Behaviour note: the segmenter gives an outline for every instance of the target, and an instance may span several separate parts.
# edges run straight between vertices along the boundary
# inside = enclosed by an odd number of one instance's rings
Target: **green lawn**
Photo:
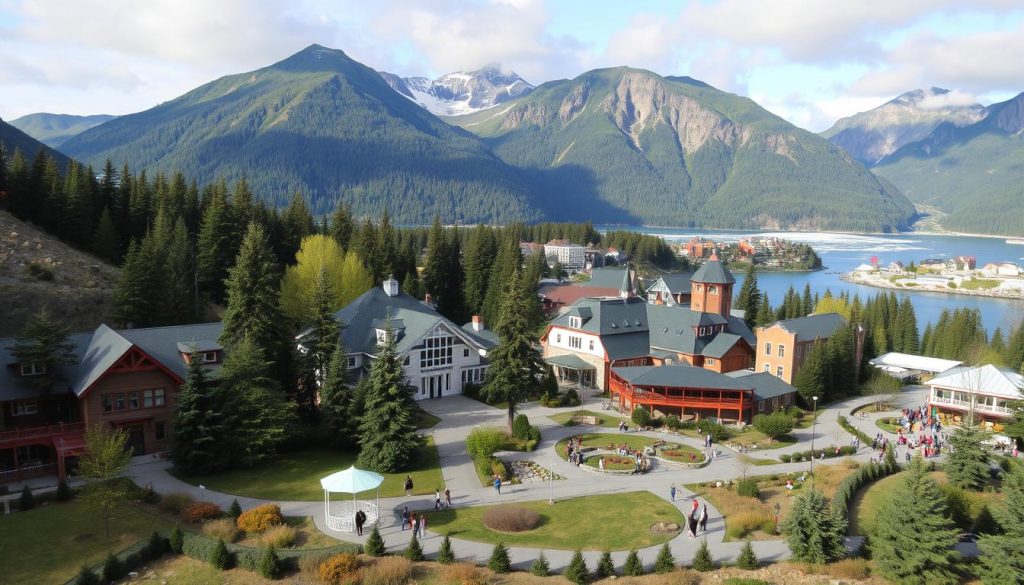
[[[688,463],[702,461],[704,457],[703,453],[699,450],[689,446],[678,444],[672,444],[671,449],[665,450],[658,449],[658,456],[673,461]]]
[[[598,426],[608,428],[617,428],[621,420],[625,420],[633,427],[633,423],[624,418],[618,417],[610,413],[602,413],[586,410],[567,412],[547,417],[559,424],[570,426],[575,423],[570,422],[573,416],[592,416],[597,418],[600,422]],[[580,425],[584,427],[590,425]]]
[[[1000,280],[988,279],[973,279],[962,281],[960,288],[968,290],[989,289],[995,288],[1000,284]]]
[[[488,543],[502,542],[506,545],[529,546],[551,549],[620,550],[650,546],[670,540],[675,534],[658,536],[650,531],[650,526],[659,521],[683,524],[683,516],[674,506],[648,492],[633,492],[608,495],[591,496],[559,501],[553,506],[544,501],[525,502],[515,504],[536,510],[541,516],[541,525],[534,530],[515,534],[505,534],[492,531],[484,526],[481,519],[486,507],[456,508],[428,514],[428,529],[457,538]]]
[[[233,470],[213,475],[195,476],[179,476],[182,480],[195,484],[201,484],[213,490],[236,495],[279,501],[319,501],[324,498],[319,479],[334,472],[346,469],[355,462],[356,454],[352,453],[326,450],[309,450],[292,453],[287,453],[252,468]],[[379,494],[384,498],[404,495],[403,483],[407,473],[412,476],[415,494],[430,494],[436,489],[444,486],[437,454],[432,438],[428,436],[426,446],[420,449],[419,455],[409,472],[386,474]]]
[[[883,418],[875,420],[875,423],[879,428],[890,433],[897,434],[902,427],[901,425],[894,423],[895,419],[891,418]]]
[[[729,436],[722,442],[734,445],[757,445],[757,450],[774,449],[791,445],[797,442],[793,435],[784,435],[769,442],[768,438],[764,434],[749,426],[741,432],[734,427],[728,426]],[[703,435],[693,428],[681,431],[684,435],[703,440]],[[809,428],[812,417],[806,414],[803,420],[794,428]]]
[[[872,531],[876,515],[879,509],[892,490],[901,479],[901,474],[897,473],[884,478],[861,490],[854,498],[852,502],[848,534],[865,535]]]
[[[106,538],[101,515],[77,501],[65,503],[52,503],[29,511],[0,516],[0,580],[1,584],[62,583],[75,575],[83,564],[95,564],[101,562],[109,552],[118,552],[150,536],[153,530],[170,531],[174,524],[155,516],[134,504],[126,504],[120,514],[111,521],[111,537]]]
[[[582,435],[583,439],[582,444],[585,447],[594,447],[606,450],[614,450],[614,446],[621,445],[625,445],[634,450],[641,450],[645,447],[654,444],[657,440],[646,436],[630,434],[602,433],[588,433]],[[567,458],[567,453],[566,446],[570,439],[564,439],[556,444],[556,451],[563,459]]]
[[[418,429],[426,429],[434,427],[439,423],[441,419],[418,407],[415,413],[416,421],[416,425]]]

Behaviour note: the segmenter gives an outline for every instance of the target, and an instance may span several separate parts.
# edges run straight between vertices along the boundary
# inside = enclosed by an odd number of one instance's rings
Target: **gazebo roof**
[[[335,473],[321,479],[322,488],[328,492],[353,494],[371,490],[377,488],[384,480],[383,476],[372,471],[362,470],[352,467]]]

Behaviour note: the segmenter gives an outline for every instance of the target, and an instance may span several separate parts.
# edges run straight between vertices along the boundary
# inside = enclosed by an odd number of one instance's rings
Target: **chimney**
[[[424,301],[423,301],[425,305],[431,308],[435,308],[435,306],[433,302],[432,296],[430,293],[426,293],[424,297]]]
[[[484,328],[482,317],[479,315],[472,315],[472,327],[473,331],[478,332],[482,331]]]
[[[397,297],[400,291],[399,287],[399,283],[392,277],[394,276],[389,276],[389,278],[383,282],[383,289],[387,296],[392,297]]]

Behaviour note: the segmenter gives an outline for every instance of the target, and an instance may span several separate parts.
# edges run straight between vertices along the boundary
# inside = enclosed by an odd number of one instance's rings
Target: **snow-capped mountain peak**
[[[402,77],[386,72],[379,73],[395,91],[416,102],[434,114],[448,116],[467,114],[492,107],[501,103],[528,94],[534,87],[514,72],[503,70],[500,64],[489,64],[477,70],[466,72],[461,71],[449,73],[431,81],[424,77]]]

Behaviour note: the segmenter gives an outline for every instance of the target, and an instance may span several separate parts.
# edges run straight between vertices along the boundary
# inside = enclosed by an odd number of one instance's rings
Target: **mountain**
[[[437,115],[446,116],[467,114],[489,108],[514,98],[527,94],[535,88],[515,73],[503,71],[499,64],[491,64],[475,71],[450,73],[432,81],[424,77],[400,77],[391,73],[383,72],[379,73],[393,89]]]
[[[472,134],[446,124],[423,108],[392,90],[376,71],[354,61],[341,51],[313,45],[280,62],[255,71],[223,77],[144,112],[119,117],[69,139],[62,148],[80,160],[100,166],[108,158],[131,167],[168,172],[180,170],[201,183],[247,178],[254,191],[278,206],[284,206],[296,190],[306,195],[315,214],[331,211],[339,199],[352,204],[355,214],[376,216],[387,206],[394,221],[402,223],[429,223],[436,214],[446,221],[499,222],[540,219],[543,215],[534,203],[535,187],[523,174],[502,162]]]
[[[947,123],[960,127],[974,123],[984,117],[984,107],[977,103],[964,104],[960,98],[946,89],[933,87],[926,90],[920,89],[907,92],[877,108],[838,120],[833,126],[821,134],[833,143],[843,148],[866,166],[871,167],[906,144],[924,139],[940,124]]]
[[[63,169],[67,167],[68,159],[65,155],[49,147],[10,124],[0,119],[0,144],[3,144],[8,156],[13,156],[14,150],[20,150],[25,157],[30,162],[41,149],[45,151],[56,160],[59,168]]]
[[[506,162],[538,173],[547,193],[560,197],[552,219],[589,218],[596,222],[627,223],[638,221],[655,225],[867,230],[895,230],[905,226],[915,213],[912,203],[885,181],[881,181],[840,148],[771,114],[749,99],[730,94],[688,77],[663,77],[645,70],[617,68],[591,71],[572,79],[545,83],[526,96],[505,103],[502,107],[448,120],[481,136]]]
[[[1024,92],[1014,98],[985,108],[981,120],[963,127],[947,122],[940,124],[923,139],[906,145],[881,161],[874,171],[899,186],[913,201],[934,206],[947,215],[941,221],[943,227],[956,231],[1024,236],[1024,103]]]
[[[10,124],[43,143],[54,148],[58,148],[70,138],[88,129],[115,118],[111,115],[96,115],[82,116],[46,113],[36,113],[23,116],[11,121]]]

